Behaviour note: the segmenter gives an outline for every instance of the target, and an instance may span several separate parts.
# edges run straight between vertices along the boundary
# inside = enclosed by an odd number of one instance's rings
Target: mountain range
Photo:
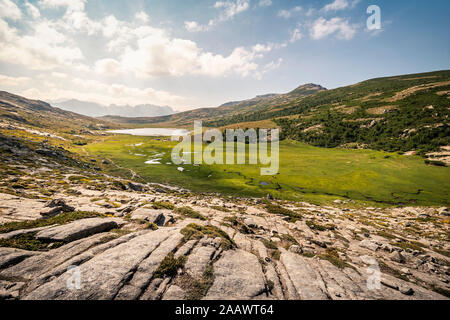
[[[169,115],[176,112],[169,106],[158,106],[150,104],[145,104],[133,106],[125,105],[114,105],[114,104],[107,106],[92,102],[76,100],[75,99],[68,100],[59,102],[55,102],[54,105],[62,109],[73,112],[92,117],[98,117],[110,115],[112,116],[135,117],[153,117]]]

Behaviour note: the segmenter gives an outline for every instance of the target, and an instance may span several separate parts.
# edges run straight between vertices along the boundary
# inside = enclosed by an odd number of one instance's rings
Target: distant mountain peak
[[[295,89],[288,93],[290,94],[294,94],[307,95],[317,92],[327,90],[326,88],[320,85],[312,83],[308,83],[299,86]]]

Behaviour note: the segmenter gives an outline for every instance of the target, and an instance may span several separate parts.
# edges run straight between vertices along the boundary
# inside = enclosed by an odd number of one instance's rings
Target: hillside
[[[230,117],[238,118],[248,113],[259,112],[274,112],[302,99],[307,96],[325,90],[322,86],[313,84],[305,84],[286,94],[271,94],[254,97],[255,98],[242,101],[228,102],[216,108],[200,108],[167,116],[151,118],[143,118],[137,119],[117,117],[105,117],[101,119],[120,123],[134,125],[138,124],[143,125],[160,126],[191,127],[194,120],[202,120],[208,122],[208,126],[216,126],[216,124],[222,122],[226,123]]]
[[[113,116],[136,117],[153,117],[173,114],[174,110],[168,106],[158,106],[149,104],[145,104],[133,106],[125,105],[111,105],[107,106],[92,102],[75,100],[75,99],[54,103],[54,105],[64,110],[65,110],[92,117],[98,117],[110,115]]]
[[[45,129],[48,131],[62,131],[70,133],[79,133],[88,130],[98,130],[118,127],[117,125],[107,122],[60,109],[53,107],[49,104],[42,101],[29,99],[0,90],[0,123],[3,126],[24,126],[30,128],[36,128]]]

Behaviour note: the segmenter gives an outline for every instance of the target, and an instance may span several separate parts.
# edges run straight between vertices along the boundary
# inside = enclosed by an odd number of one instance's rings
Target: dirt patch
[[[346,114],[350,114],[354,113],[359,106],[349,107],[348,107],[344,105],[334,108],[333,109],[342,113]]]
[[[389,105],[385,106],[372,108],[370,108],[365,111],[370,114],[379,115],[381,115],[392,111],[398,109],[398,106],[394,105]]]
[[[372,100],[372,98],[379,96],[383,94],[382,92],[375,92],[377,93],[373,93],[368,95],[364,97],[359,101],[364,102],[366,102],[370,100]]]
[[[401,100],[419,91],[435,88],[450,85],[450,81],[443,81],[445,82],[440,82],[427,84],[417,85],[419,86],[414,86],[396,93],[393,97],[386,99],[385,100],[385,101],[392,102],[396,101]]]
[[[309,132],[316,131],[320,132],[323,127],[323,125],[321,124],[317,124],[319,125],[312,126],[303,130],[303,132]]]

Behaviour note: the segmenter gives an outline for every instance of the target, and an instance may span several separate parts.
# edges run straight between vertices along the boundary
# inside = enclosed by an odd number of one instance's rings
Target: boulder
[[[118,227],[118,222],[119,220],[111,218],[90,218],[78,220],[64,225],[54,227],[47,229],[41,231],[36,234],[36,238],[40,240],[51,241],[60,241],[69,242],[84,238],[94,234],[111,230]]]
[[[377,251],[379,249],[380,245],[374,241],[365,239],[367,240],[362,240],[359,244],[359,246],[370,250],[373,251]]]
[[[129,189],[135,191],[142,192],[144,188],[145,187],[141,184],[129,182],[128,185]]]
[[[301,254],[303,252],[301,247],[298,245],[292,245],[289,247],[289,251],[295,253]]]
[[[400,263],[404,263],[405,261],[405,259],[403,255],[399,252],[395,250],[389,256],[389,257],[392,261]]]
[[[67,204],[65,200],[63,199],[56,199],[51,201],[46,204],[46,209],[45,209],[39,213],[43,216],[48,217],[53,216],[59,214],[63,212],[71,212],[75,211],[75,208]]]
[[[446,207],[442,207],[437,210],[440,215],[449,216],[450,214],[450,212],[448,208]]]
[[[136,220],[143,220],[147,221],[151,223],[154,223],[160,226],[164,225],[165,219],[163,210],[148,209],[144,208],[139,208],[134,211],[131,215],[131,219]]]

